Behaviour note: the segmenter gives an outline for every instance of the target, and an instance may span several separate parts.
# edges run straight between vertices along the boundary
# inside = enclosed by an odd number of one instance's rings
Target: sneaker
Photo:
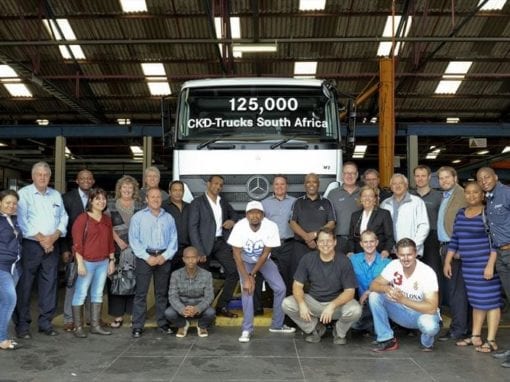
[[[242,331],[242,333],[238,340],[238,341],[242,343],[246,343],[250,341],[250,340],[252,333],[248,331]]]
[[[321,337],[325,334],[326,330],[326,327],[320,322],[318,322],[314,330],[306,337],[305,336],[305,341],[311,343],[318,343],[321,341]]]
[[[75,327],[73,322],[67,322],[69,323],[64,323],[63,329],[67,332],[71,332],[75,330]]]
[[[186,337],[189,326],[189,323],[186,319],[185,326],[178,328],[176,335],[177,338],[182,338]]]
[[[297,330],[293,327],[290,327],[286,325],[281,326],[283,327],[275,328],[269,328],[269,332],[276,333],[293,333]]]
[[[208,337],[208,329],[206,328],[202,328],[197,326],[197,333],[199,337],[203,338]]]
[[[159,333],[168,335],[173,333],[173,332],[169,325],[167,324],[161,326],[157,329]]]
[[[377,352],[381,352],[397,350],[399,348],[399,344],[396,338],[392,338],[392,339],[386,341],[378,342],[378,346],[376,348],[372,349],[372,351]]]

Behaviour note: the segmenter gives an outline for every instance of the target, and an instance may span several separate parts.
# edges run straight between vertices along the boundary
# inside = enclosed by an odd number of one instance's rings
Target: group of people
[[[93,174],[87,170],[79,171],[76,180],[78,188],[62,196],[48,186],[52,170],[42,161],[32,168],[32,183],[18,192],[5,191],[1,194],[2,232],[0,267],[1,301],[0,348],[14,349],[20,345],[7,337],[7,324],[12,313],[18,338],[30,338],[30,304],[32,285],[36,278],[39,290],[39,331],[51,336],[58,335],[51,324],[56,308],[57,272],[60,252],[65,262],[74,261],[77,266],[77,281],[67,286],[64,308],[64,329],[85,338],[84,321],[90,321],[90,333],[108,335],[101,319],[103,293],[106,284],[111,329],[122,326],[125,314],[132,314],[132,337],[143,336],[150,279],[154,278],[157,329],[167,334],[177,327],[176,337],[186,337],[191,320],[197,320],[197,334],[205,338],[216,316],[236,317],[229,307],[237,282],[241,283],[243,315],[240,342],[249,342],[253,334],[254,314],[258,309],[262,279],[273,289],[273,314],[270,332],[293,333],[297,325],[305,334],[306,342],[319,342],[331,325],[335,344],[344,345],[350,328],[376,335],[376,351],[396,350],[398,346],[392,322],[405,328],[420,330],[422,350],[431,351],[441,326],[440,301],[448,302],[452,319],[449,331],[439,336],[440,340],[455,339],[458,346],[472,345],[480,352],[494,352],[494,356],[505,359],[503,366],[510,367],[510,352],[499,351],[496,339],[503,291],[510,295],[510,188],[501,184],[492,168],[480,168],[476,182],[469,182],[464,189],[459,185],[455,169],[445,166],[437,170],[441,191],[430,188],[431,170],[426,165],[417,166],[413,172],[416,188],[410,191],[407,177],[395,173],[390,180],[390,191],[379,189],[379,173],[371,168],[362,175],[364,185],[360,187],[358,169],[354,161],[343,164],[342,182],[330,185],[324,195],[319,194],[319,176],[309,173],[304,180],[305,195],[297,199],[287,194],[287,178],[283,175],[274,175],[273,194],[264,200],[248,202],[242,219],[221,196],[224,180],[219,174],[207,179],[206,191],[189,204],[183,201],[184,185],[180,180],[171,182],[167,193],[159,189],[160,174],[156,166],[145,169],[143,189],[134,178],[126,175],[117,181],[114,200],[108,200],[104,190],[94,187]],[[133,295],[113,294],[108,277],[129,265],[137,278]],[[215,307],[211,273],[207,270],[212,259],[220,263],[225,279],[222,292]],[[482,340],[482,325],[486,318],[488,327],[486,341]]]

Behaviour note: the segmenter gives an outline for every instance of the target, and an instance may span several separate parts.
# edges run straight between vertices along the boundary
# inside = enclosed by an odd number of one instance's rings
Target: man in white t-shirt
[[[371,283],[370,288],[369,302],[373,317],[375,330],[377,336],[378,346],[374,351],[378,352],[389,351],[398,349],[399,345],[390,324],[390,319],[403,327],[411,329],[418,329],[421,333],[421,346],[423,351],[431,351],[434,343],[434,336],[440,331],[440,317],[438,311],[438,287],[437,276],[432,268],[417,259],[416,243],[407,237],[397,241],[396,247],[398,259],[394,260],[385,267],[380,275]]]
[[[286,287],[276,265],[270,258],[271,248],[280,246],[280,239],[277,225],[264,217],[264,210],[262,204],[257,201],[250,201],[246,207],[246,217],[235,224],[227,243],[232,246],[234,258],[240,278],[242,289],[242,297],[243,315],[242,332],[239,342],[249,342],[253,332],[253,321],[254,317],[253,298],[256,273],[260,272],[274,293],[273,314],[270,332],[289,333],[295,332],[295,328],[288,327],[283,324],[284,314],[281,306],[286,293]]]

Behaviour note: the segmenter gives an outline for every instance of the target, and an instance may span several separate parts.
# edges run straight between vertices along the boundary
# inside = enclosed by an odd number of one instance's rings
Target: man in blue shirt
[[[20,199],[18,205],[18,222],[23,234],[23,253],[22,262],[23,272],[17,287],[17,306],[14,318],[18,338],[31,339],[30,329],[31,319],[30,309],[31,295],[34,280],[37,278],[39,315],[38,322],[39,331],[50,336],[54,336],[58,334],[53,328],[52,321],[56,311],[57,301],[57,285],[58,265],[60,252],[57,240],[66,235],[68,218],[60,192],[48,187],[51,175],[51,170],[47,162],[37,162],[32,168],[32,176],[33,184],[23,187],[19,192]]]
[[[141,338],[146,317],[147,305],[146,297],[151,279],[154,276],[154,288],[156,308],[156,319],[160,331],[166,334],[172,334],[165,315],[168,299],[168,289],[171,266],[171,261],[177,250],[177,231],[173,217],[162,208],[162,197],[160,188],[151,188],[147,190],[146,199],[147,207],[133,215],[129,229],[129,242],[136,257],[136,287],[133,308],[133,321],[132,338]]]
[[[498,181],[498,177],[492,168],[486,167],[478,169],[477,176],[477,181],[486,194],[486,217],[493,245],[497,252],[496,269],[508,301],[510,301],[510,202],[510,187],[504,185]],[[510,368],[510,350],[498,352],[493,355],[496,358],[505,360],[502,364],[503,367]]]
[[[362,308],[362,315],[358,321],[353,324],[352,328],[361,331],[366,331],[370,333],[374,333],[372,316],[368,302],[368,297],[370,293],[370,285],[375,278],[380,275],[384,268],[391,260],[387,258],[383,258],[376,249],[378,244],[377,236],[373,231],[366,230],[361,235],[360,240],[360,244],[364,251],[350,256],[354,271],[358,284],[358,300]]]

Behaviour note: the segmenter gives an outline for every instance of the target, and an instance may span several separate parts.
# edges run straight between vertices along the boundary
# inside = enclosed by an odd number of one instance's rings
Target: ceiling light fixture
[[[124,13],[132,13],[147,12],[147,8],[146,1],[144,0],[120,0],[120,4],[122,9]]]
[[[479,150],[481,151],[477,151],[476,154],[479,155],[485,155],[489,153],[491,151],[487,150]]]
[[[38,125],[43,126],[47,126],[49,124],[49,120],[47,119],[37,119],[36,122]]]
[[[254,43],[256,44],[234,44],[233,47],[233,52],[249,53],[270,52],[276,52],[277,50],[277,44],[258,44]]]
[[[325,10],[326,0],[300,0],[299,3],[299,10],[302,11],[321,10]]]

